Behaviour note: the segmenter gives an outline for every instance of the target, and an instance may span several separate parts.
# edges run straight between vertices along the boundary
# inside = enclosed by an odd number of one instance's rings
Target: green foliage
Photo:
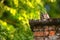
[[[43,12],[45,10],[42,2],[40,1],[42,0],[36,1],[38,0],[4,0],[4,1],[2,4],[0,1],[0,12],[1,10],[0,15],[0,39],[3,40],[33,40],[33,33],[31,31],[29,23],[29,19],[36,19],[34,20],[40,19],[40,13],[41,9]],[[41,2],[41,3],[40,4],[40,2]]]
[[[59,9],[60,11],[59,7],[56,6],[59,5],[59,0],[54,1],[50,0],[52,1],[44,0],[3,0],[1,1],[0,2],[0,39],[3,40],[33,40],[33,34],[30,28],[29,21],[31,19],[37,20],[40,19],[40,12],[41,12],[45,13],[46,11],[45,7],[44,9],[45,5],[49,4],[48,5],[50,6],[50,10],[48,11],[49,15],[53,18],[56,17],[54,18],[59,18],[60,16],[59,17],[60,13]],[[4,2],[3,3],[3,1],[4,1]]]
[[[58,0],[48,0],[44,1],[44,3],[45,7],[47,4],[49,7],[49,11],[48,12],[51,18],[60,18],[60,1]]]

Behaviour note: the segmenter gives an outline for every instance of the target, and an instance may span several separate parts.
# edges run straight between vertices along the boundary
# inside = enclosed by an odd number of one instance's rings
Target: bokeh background
[[[33,19],[34,20],[40,20],[40,16],[41,12],[44,13],[48,13],[51,19],[52,18],[60,18],[60,0],[0,0],[0,40],[33,40],[33,34],[30,28],[29,21],[29,20]]]

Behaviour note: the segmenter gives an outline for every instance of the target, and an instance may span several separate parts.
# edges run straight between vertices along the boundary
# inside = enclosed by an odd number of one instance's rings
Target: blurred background
[[[29,20],[33,19],[36,20],[40,20],[40,15],[43,13],[48,13],[51,19],[52,18],[60,18],[60,0],[0,0],[0,40],[33,40],[33,34],[30,28],[29,21]]]

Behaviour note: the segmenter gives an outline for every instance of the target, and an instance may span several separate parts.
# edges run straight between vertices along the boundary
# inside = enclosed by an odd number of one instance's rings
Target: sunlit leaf
[[[15,4],[17,8],[18,6],[18,0],[14,0],[14,4]]]
[[[27,1],[27,5],[32,8],[34,8],[33,4],[31,2]]]

